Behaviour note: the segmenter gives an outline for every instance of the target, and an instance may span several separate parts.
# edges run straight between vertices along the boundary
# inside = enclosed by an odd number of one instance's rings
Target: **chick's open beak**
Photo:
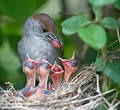
[[[63,54],[63,46],[62,42],[58,39],[58,37],[50,33],[46,33],[46,36],[51,40],[52,44],[55,48],[59,48],[61,52],[62,56]]]
[[[51,71],[51,75],[53,82],[54,83],[53,88],[56,89],[59,87],[60,83],[61,77],[64,71],[63,70],[60,66],[61,65],[59,65],[55,62],[53,66]]]
[[[71,59],[67,60],[63,59],[59,57],[59,58],[63,65],[65,70],[64,79],[64,81],[68,83],[69,82],[72,75],[77,72],[79,68],[78,63],[75,56],[75,53],[73,53],[73,55]]]

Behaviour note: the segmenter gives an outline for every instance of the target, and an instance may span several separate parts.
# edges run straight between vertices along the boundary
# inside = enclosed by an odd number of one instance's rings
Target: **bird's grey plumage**
[[[23,64],[24,61],[27,54],[31,59],[35,60],[33,59],[35,59],[44,57],[47,61],[48,60],[52,65],[57,58],[59,53],[57,50],[52,44],[50,40],[46,35],[46,34],[43,33],[41,25],[35,20],[34,19],[30,17],[30,19],[29,17],[24,25],[23,30],[23,36],[21,40],[19,41],[18,46],[18,53],[21,63]]]

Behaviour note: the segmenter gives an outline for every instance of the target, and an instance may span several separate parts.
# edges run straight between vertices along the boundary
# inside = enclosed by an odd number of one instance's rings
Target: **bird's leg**
[[[59,57],[59,58],[63,65],[65,70],[64,79],[64,81],[68,83],[69,81],[70,83],[70,79],[72,75],[78,71],[79,67],[78,62],[75,57],[75,56],[74,52],[73,55],[71,59],[67,60],[63,59]]]
[[[44,91],[47,91],[47,83],[49,74],[52,67],[51,64],[44,59],[42,59],[42,61],[38,63],[37,68],[37,72],[39,80],[39,83],[36,89],[35,95],[36,97],[40,97],[41,95],[45,93],[46,94],[48,93]]]
[[[63,74],[63,69],[55,62],[52,68],[51,75],[52,79],[54,84],[53,87],[55,90],[59,87],[62,74]]]
[[[27,78],[27,83],[25,87],[22,91],[22,94],[26,97],[27,97],[32,93],[33,89],[35,86],[35,79],[36,69],[35,64],[27,55],[26,58],[23,64],[23,71],[25,74]]]

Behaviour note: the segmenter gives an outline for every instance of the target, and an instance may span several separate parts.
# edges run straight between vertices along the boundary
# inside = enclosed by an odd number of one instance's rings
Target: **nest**
[[[86,69],[78,74],[73,78],[69,84],[61,84],[61,85],[55,92],[50,95],[45,95],[43,96],[39,99],[27,98],[23,99],[16,95],[18,93],[10,83],[10,88],[7,90],[2,90],[3,93],[0,96],[0,106],[1,110],[7,110],[5,109],[15,110],[19,110],[17,109],[24,110],[71,110],[69,109],[74,110],[95,110],[102,104],[106,105],[106,107],[109,107],[111,105],[107,102],[112,98],[114,97],[116,93],[114,88],[106,92],[101,93],[99,82],[103,78],[96,74],[96,72],[92,66],[91,66]],[[111,94],[113,95],[110,95]]]

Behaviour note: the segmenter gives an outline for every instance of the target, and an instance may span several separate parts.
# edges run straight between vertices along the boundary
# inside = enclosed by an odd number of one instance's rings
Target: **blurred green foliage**
[[[105,105],[100,105],[102,106],[99,106],[98,110],[105,110],[107,109],[103,106]]]
[[[39,12],[40,13],[46,13],[52,16],[56,23],[58,32],[58,35],[62,41],[64,45],[64,57],[67,58],[71,58],[73,51],[75,50],[83,61],[80,66],[87,66],[95,62],[94,66],[95,66],[97,72],[103,72],[110,78],[111,82],[111,86],[107,88],[116,87],[120,94],[120,92],[118,84],[120,83],[119,79],[120,73],[119,69],[120,67],[120,54],[116,53],[120,46],[118,40],[117,36],[116,31],[120,26],[118,19],[114,19],[117,17],[107,16],[103,16],[104,10],[101,11],[101,9],[110,5],[110,4],[114,5],[117,9],[120,9],[120,4],[119,0],[88,0],[87,4],[88,3],[90,3],[90,7],[91,9],[90,13],[94,16],[91,17],[85,14],[85,13],[69,16],[66,17],[64,10],[66,5],[62,1],[58,0],[51,1],[45,0],[0,0],[0,86],[5,87],[4,83],[5,81],[9,81],[13,83],[15,88],[19,89],[24,87],[26,82],[26,78],[22,71],[21,65],[18,58],[17,51],[17,44],[20,39],[21,39],[22,33],[22,27],[24,23],[28,16],[30,16],[35,13]],[[102,56],[102,52],[103,48],[106,48],[106,53],[107,57],[105,60]],[[88,45],[87,49],[86,54],[82,57],[82,53],[84,53],[86,44]],[[57,7],[61,7],[58,12],[55,10],[58,10]],[[103,110],[104,107],[100,107],[100,110]],[[52,6],[47,6],[51,3],[54,3],[50,5]],[[120,17],[118,13],[118,18]],[[44,9],[45,7],[45,10],[41,10]],[[105,65],[102,64],[105,63]],[[115,63],[110,63],[113,62]]]
[[[10,17],[17,19],[22,19],[26,18],[32,14],[32,13],[36,11],[36,9],[37,9],[48,0],[0,0],[0,9],[1,13],[2,13]]]
[[[99,6],[108,5],[113,3],[117,0],[88,0],[91,4],[95,6]]]
[[[119,9],[120,9],[120,1],[118,0],[116,0],[116,2],[114,4],[115,7]]]
[[[120,78],[119,80],[120,70],[119,72],[120,67],[120,63],[116,62],[112,62],[114,63],[108,63],[105,67],[104,72],[114,81],[118,84],[120,84]]]
[[[115,29],[120,27],[120,25],[116,19],[112,17],[105,17],[101,22],[101,24],[105,27],[109,29]]]
[[[95,62],[94,67],[95,67],[97,72],[100,72],[104,70],[104,64],[103,66],[104,62],[104,60],[105,59],[101,58],[98,57]]]

